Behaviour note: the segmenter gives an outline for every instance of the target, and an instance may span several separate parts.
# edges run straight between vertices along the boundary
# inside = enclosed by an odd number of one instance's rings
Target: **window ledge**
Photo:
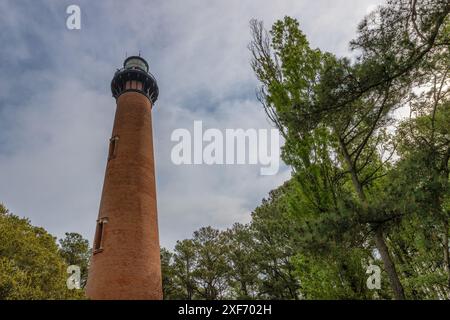
[[[103,248],[98,248],[100,249],[95,249],[93,252],[94,255],[98,253],[99,253],[103,252]]]

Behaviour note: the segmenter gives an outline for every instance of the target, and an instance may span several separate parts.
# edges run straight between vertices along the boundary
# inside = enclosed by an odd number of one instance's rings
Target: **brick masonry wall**
[[[94,254],[91,259],[91,263],[86,290],[87,297],[94,299],[162,299],[162,289],[156,194],[151,113],[151,102],[143,95],[136,92],[126,92],[118,97],[112,137],[117,137],[115,155],[107,164],[99,212],[99,219],[107,219],[104,228],[102,242],[102,251]]]

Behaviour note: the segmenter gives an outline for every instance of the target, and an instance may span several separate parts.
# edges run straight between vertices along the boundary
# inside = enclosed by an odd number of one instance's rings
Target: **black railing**
[[[159,92],[156,80],[152,74],[148,72],[146,72],[139,68],[123,68],[117,70],[111,82],[111,90],[113,97],[118,98],[122,93],[130,91],[138,92],[143,94],[154,104],[158,98]],[[142,83],[142,89],[130,88],[126,88],[126,83],[133,80]]]

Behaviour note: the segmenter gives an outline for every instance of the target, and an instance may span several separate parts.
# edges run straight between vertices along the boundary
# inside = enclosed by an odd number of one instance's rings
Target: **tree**
[[[255,254],[255,240],[249,225],[243,225],[236,222],[231,228],[223,232],[223,235],[225,243],[225,249],[224,254],[229,268],[228,279],[228,285],[231,297],[238,299],[255,299],[258,294],[258,288],[260,285],[258,264],[258,260]]]
[[[161,264],[162,280],[163,296],[164,300],[170,300],[179,298],[183,295],[178,292],[176,284],[175,276],[175,272],[173,264],[173,260],[174,254],[165,248],[161,248]]]
[[[29,220],[21,218],[8,212],[4,206],[0,204],[0,299],[74,299],[83,298],[82,290],[67,290],[66,281],[69,275],[66,273],[67,265],[63,258],[61,257],[54,237],[47,233],[43,228],[32,226]]]
[[[397,138],[401,159],[398,164],[396,170],[390,178],[391,183],[389,199],[392,205],[401,206],[408,212],[411,217],[402,227],[410,230],[413,225],[416,229],[415,237],[406,241],[407,233],[397,233],[403,240],[401,250],[406,251],[414,251],[419,253],[409,259],[408,265],[415,266],[415,270],[409,268],[409,278],[415,282],[425,277],[416,273],[427,265],[428,280],[426,284],[420,281],[419,288],[411,284],[412,290],[427,292],[440,292],[434,298],[450,297],[449,231],[449,173],[450,141],[448,123],[450,123],[450,102],[448,98],[448,85],[447,68],[435,68],[432,74],[432,85],[428,90],[424,90],[418,97],[413,96],[411,100],[411,112],[414,116],[402,122],[399,128]],[[438,286],[436,290],[422,289],[431,285]],[[445,64],[448,57],[439,60]]]
[[[209,227],[204,227],[194,232],[192,242],[197,254],[196,267],[193,273],[193,276],[196,284],[195,288],[199,297],[208,300],[215,300],[223,298],[227,295],[227,278],[229,270],[224,254],[225,250],[225,244],[223,236],[220,231]]]
[[[382,225],[377,221],[372,222],[364,183],[369,183],[383,167],[372,160],[382,139],[376,132],[384,124],[383,117],[394,102],[387,88],[350,102],[343,107],[331,108],[336,91],[342,91],[339,84],[351,75],[352,68],[346,59],[338,60],[330,54],[323,54],[319,51],[310,49],[306,39],[299,29],[297,21],[287,17],[282,21],[276,22],[272,29],[271,48],[264,44],[270,40],[261,40],[264,32],[260,23],[253,22],[252,27],[254,40],[251,47],[253,55],[253,68],[263,84],[262,97],[265,109],[284,133],[286,143],[283,153],[284,160],[293,166],[300,176],[309,177],[316,183],[309,184],[311,188],[304,188],[305,195],[318,210],[318,214],[326,212],[336,212],[344,203],[338,199],[346,199],[355,210],[351,222],[354,226],[354,237],[360,237],[362,232],[372,232],[397,298],[404,298],[403,291],[383,236]],[[355,198],[349,197],[348,193],[353,193]]]
[[[391,223],[400,221],[406,213],[380,206],[379,193],[381,180],[391,168],[394,151],[387,129],[392,123],[390,113],[404,102],[414,83],[414,77],[420,73],[426,60],[445,50],[448,45],[448,33],[445,28],[448,23],[449,3],[442,3],[407,1],[398,0],[389,2],[363,20],[359,28],[358,38],[351,45],[363,52],[353,64],[347,59],[338,59],[330,54],[311,49],[296,20],[288,17],[275,23],[269,34],[264,30],[261,22],[251,21],[253,40],[249,46],[253,57],[252,66],[262,85],[259,97],[268,116],[282,132],[286,139],[283,155],[285,162],[292,165],[298,179],[302,185],[302,193],[312,207],[316,207],[316,215],[323,217],[320,222],[329,221],[328,233],[332,236],[336,234],[332,227],[344,224],[353,241],[370,234],[390,279],[392,290],[398,300],[406,297],[388,245]],[[362,248],[368,248],[372,241],[361,242]]]
[[[173,263],[173,273],[175,277],[175,284],[178,288],[179,296],[177,294],[176,298],[188,300],[192,300],[194,298],[194,294],[196,290],[196,285],[193,274],[196,266],[197,256],[194,245],[192,240],[185,240],[181,241],[177,241],[174,252]]]
[[[254,253],[260,279],[259,296],[263,298],[278,299],[300,299],[300,283],[298,278],[295,273],[295,266],[293,260],[294,256],[299,252],[297,244],[299,231],[298,225],[292,222],[287,216],[286,203],[283,198],[285,190],[284,186],[270,192],[268,199],[264,199],[261,205],[255,209],[252,215],[251,229],[254,237]]]
[[[91,254],[91,250],[89,246],[89,241],[83,238],[80,234],[76,233],[65,233],[65,238],[59,240],[60,248],[59,250],[60,254],[64,259],[68,265],[75,265],[80,267],[81,275],[81,287],[84,288],[86,284],[87,279],[89,262]]]

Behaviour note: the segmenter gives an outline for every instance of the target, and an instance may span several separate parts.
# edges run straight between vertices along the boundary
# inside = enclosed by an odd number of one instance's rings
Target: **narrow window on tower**
[[[118,143],[119,137],[117,136],[115,136],[110,139],[110,143],[108,156],[108,160],[114,159],[117,153]]]
[[[107,218],[103,218],[98,220],[97,225],[95,236],[94,247],[94,251],[93,253],[95,254],[100,252],[103,251],[103,243],[104,235],[105,225],[107,222]]]

